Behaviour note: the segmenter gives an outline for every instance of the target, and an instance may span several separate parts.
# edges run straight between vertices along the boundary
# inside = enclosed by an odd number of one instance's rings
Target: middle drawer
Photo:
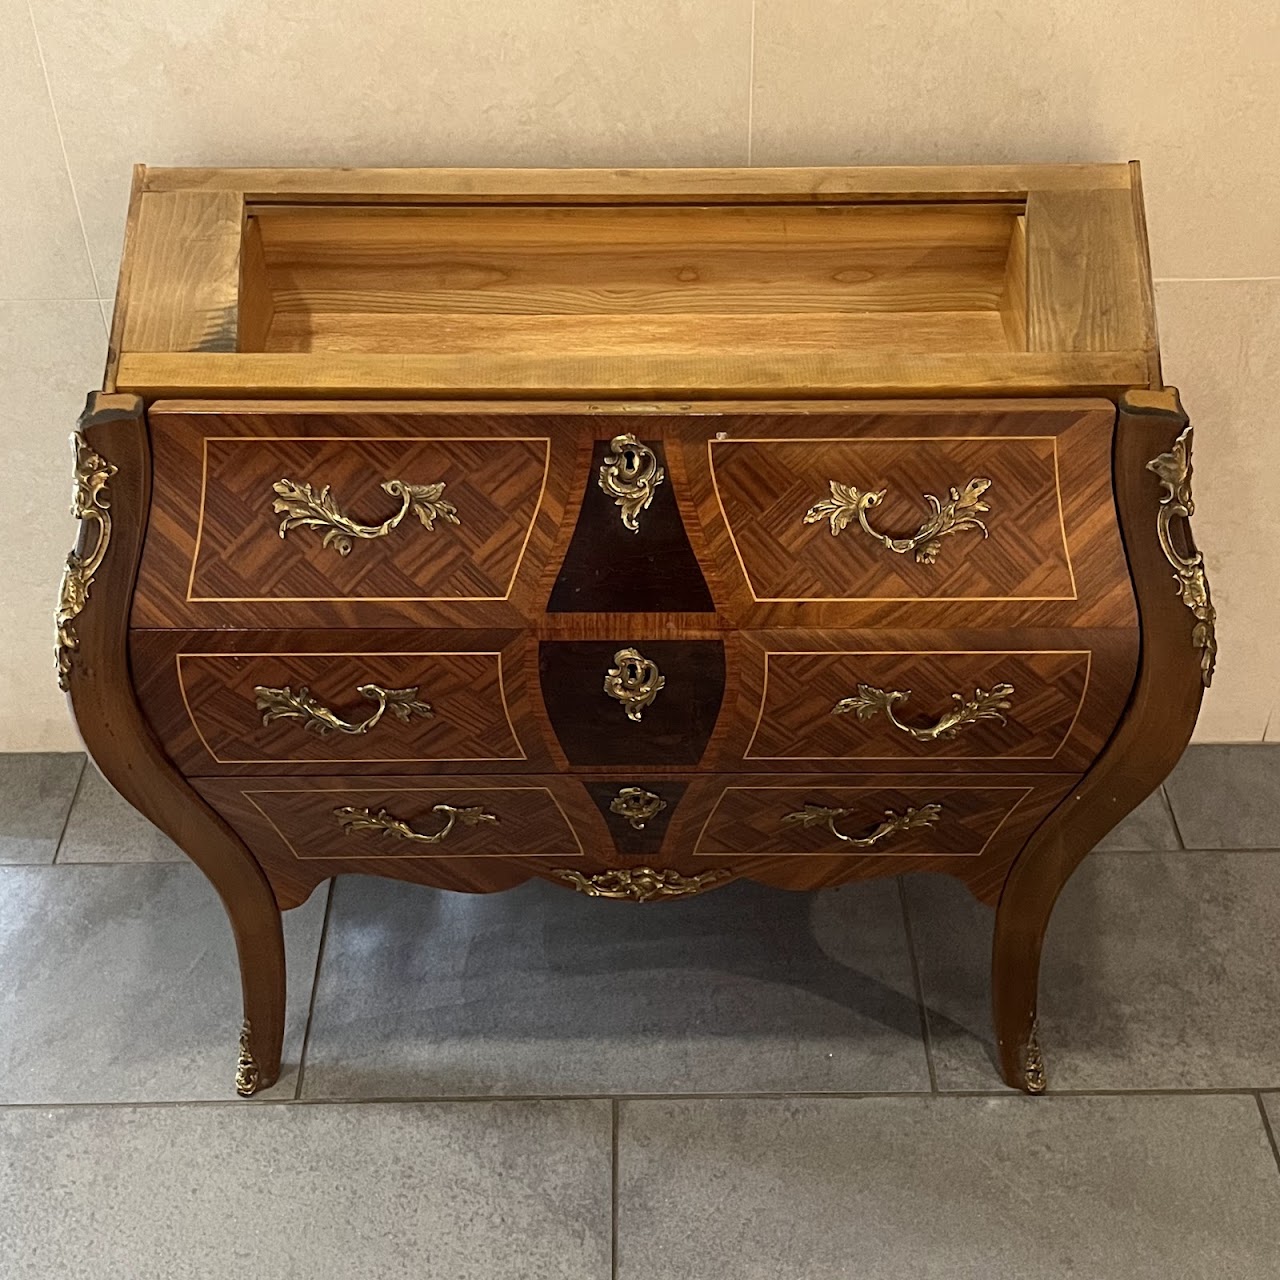
[[[527,636],[517,631],[414,631],[239,632],[135,631],[131,634],[131,661],[139,703],[166,751],[184,773],[192,777],[232,774],[370,772],[545,772],[554,768],[530,695]]]
[[[167,752],[187,776],[356,772],[413,774],[630,771],[658,775],[676,772],[967,771],[1083,773],[1112,732],[1132,686],[1138,637],[1125,630],[1006,634],[782,631],[672,640],[635,639],[623,634],[588,642],[541,638],[523,631],[396,631],[363,632],[134,631],[130,640],[133,671],[140,704]]]

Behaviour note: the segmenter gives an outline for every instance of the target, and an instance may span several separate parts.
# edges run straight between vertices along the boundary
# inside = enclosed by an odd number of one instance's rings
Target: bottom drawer
[[[1036,790],[1034,785],[964,784],[951,779],[941,783],[914,782],[899,786],[849,785],[845,782],[800,786],[782,782],[725,785],[715,799],[690,852],[694,857],[839,855],[870,853],[900,857],[979,858],[985,854],[1002,826]]]
[[[1071,779],[1044,775],[950,776],[813,776],[741,775],[590,777],[559,776],[375,777],[288,777],[197,779],[192,783],[255,852],[283,907],[299,905],[318,884],[339,873],[361,873],[412,880],[443,888],[483,892],[509,887],[541,874],[595,896],[638,898],[656,874],[670,877],[648,897],[675,897],[743,877],[797,890],[823,887],[858,878],[917,870],[940,870],[959,876],[983,900],[994,900],[1010,863],[1028,836],[1073,784]]]
[[[335,874],[352,872],[412,879],[448,888],[472,891],[506,888],[528,877],[530,865],[540,861],[553,868],[581,866],[589,853],[598,854],[610,844],[601,816],[582,787],[566,778],[474,775],[465,777],[278,777],[192,780],[192,784],[235,829],[261,862],[283,907],[297,905],[321,882]]]

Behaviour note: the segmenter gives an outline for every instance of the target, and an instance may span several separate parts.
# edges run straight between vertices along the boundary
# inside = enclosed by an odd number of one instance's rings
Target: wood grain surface
[[[189,776],[262,772],[406,772],[545,771],[552,766],[540,717],[534,710],[527,637],[513,632],[249,632],[133,631],[131,653],[140,704],[167,751]],[[256,687],[308,689],[312,697],[350,722],[362,722],[377,706],[356,691],[369,682],[390,689],[416,688],[433,713],[403,721],[388,712],[366,734],[317,733],[298,718],[265,723],[256,703]]]
[[[151,522],[132,615],[135,627],[390,625],[409,618],[422,625],[508,625],[523,620],[562,517],[572,469],[573,444],[567,424],[553,420],[485,419],[418,412],[353,416],[306,413],[238,415],[214,412],[151,414],[156,460],[155,519]],[[282,538],[273,485],[283,478],[319,489],[329,485],[342,514],[374,526],[396,513],[401,501],[379,488],[386,481],[446,485],[443,496],[457,508],[457,525],[439,518],[429,530],[411,513],[384,537],[354,541],[347,556],[324,544],[325,528],[294,528]]]
[[[1190,638],[1195,620],[1178,595],[1171,568],[1156,536],[1162,484],[1147,464],[1170,449],[1189,422],[1174,388],[1137,392],[1121,401],[1114,453],[1117,506],[1141,613],[1143,642],[1134,693],[1116,730],[1092,767],[1030,838],[1013,866],[998,902],[992,963],[993,1011],[1003,1077],[1012,1087],[1029,1088],[1028,1053],[1036,1022],[1039,966],[1044,937],[1057,896],[1078,864],[1108,831],[1147,797],[1169,773],[1189,741],[1203,693],[1201,654]],[[1185,521],[1178,521],[1184,552],[1190,554],[1195,548]]]
[[[256,858],[229,824],[206,804],[170,760],[141,713],[132,682],[128,650],[128,606],[138,569],[151,494],[151,461],[142,403],[131,396],[91,395],[79,425],[90,446],[113,468],[106,495],[112,518],[112,537],[84,608],[76,621],[79,645],[67,679],[72,712],[88,752],[110,785],[172,840],[198,865],[217,891],[228,914],[239,958],[245,1019],[251,1027],[258,1087],[266,1088],[278,1078],[285,1022],[285,956],[279,904]],[[236,1027],[227,1027],[228,1093],[232,1079]]]

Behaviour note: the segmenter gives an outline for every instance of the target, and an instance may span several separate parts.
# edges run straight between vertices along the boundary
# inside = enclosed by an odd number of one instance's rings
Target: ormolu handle
[[[657,487],[664,481],[665,473],[653,452],[633,435],[626,433],[614,437],[611,442],[610,453],[600,467],[598,481],[600,489],[614,499],[617,506],[621,508],[621,518],[625,527],[632,532],[639,532],[638,514],[650,506]]]
[[[292,529],[309,526],[326,530],[322,545],[334,547],[342,557],[348,555],[352,548],[353,539],[374,539],[387,536],[411,510],[429,531],[437,518],[459,525],[456,507],[442,497],[445,482],[417,486],[395,478],[384,482],[379,486],[384,492],[401,500],[400,509],[378,526],[362,525],[341,512],[327,484],[315,493],[309,483],[300,484],[283,477],[273,485],[273,512],[285,516],[278,531],[282,540]]]
[[[388,709],[401,722],[408,723],[415,714],[429,719],[434,714],[430,704],[417,700],[418,688],[386,689],[375,684],[365,684],[357,687],[357,692],[363,697],[377,703],[376,709],[361,721],[347,721],[312,697],[307,687],[303,685],[295,694],[289,686],[278,688],[255,686],[256,707],[262,714],[262,725],[269,725],[275,720],[289,719],[301,721],[303,730],[312,730],[322,736],[332,731],[353,735],[365,734],[376,725]]]
[[[809,508],[803,520],[807,525],[825,519],[829,519],[832,535],[837,536],[856,518],[862,529],[891,551],[898,554],[914,552],[917,563],[931,564],[937,559],[942,537],[968,529],[978,529],[984,538],[989,535],[986,526],[977,516],[991,510],[981,496],[991,487],[992,480],[974,476],[962,491],[951,486],[946,503],[931,494],[923,495],[932,512],[915,534],[902,538],[895,538],[871,528],[866,513],[883,502],[886,490],[862,492],[853,486],[829,480],[831,497],[818,502]]]
[[[982,720],[1006,721],[1004,714],[1012,706],[1008,699],[1014,692],[1014,687],[1006,683],[998,683],[989,690],[976,689],[973,698],[966,700],[960,692],[951,695],[955,705],[931,726],[920,728],[905,724],[896,717],[895,706],[907,702],[911,691],[885,690],[859,683],[855,695],[839,700],[832,709],[832,715],[854,713],[860,721],[870,719],[882,711],[895,728],[918,741],[949,740],[955,738],[961,729]]]
[[[367,808],[343,807],[334,810],[334,815],[347,835],[362,831],[371,831],[408,842],[434,845],[443,842],[458,823],[468,826],[497,822],[498,818],[479,807],[460,808],[446,803],[433,805],[432,812],[445,816],[445,823],[442,829],[430,835],[415,831],[406,821],[396,818],[383,809],[373,812]]]
[[[846,808],[821,806],[813,803],[806,803],[802,810],[783,815],[782,822],[802,826],[825,825],[839,840],[860,848],[870,847],[899,832],[935,824],[943,812],[939,804],[926,804],[919,808],[909,807],[901,814],[886,810],[885,819],[864,836],[850,836],[837,829],[836,822],[853,811]]]

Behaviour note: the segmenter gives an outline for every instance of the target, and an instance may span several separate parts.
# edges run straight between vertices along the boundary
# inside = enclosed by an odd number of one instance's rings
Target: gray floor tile
[[[1275,1031],[1280,1019],[1280,855],[1248,851],[1163,853],[1135,859],[1121,854],[1092,854],[1064,889],[1050,924],[1042,972],[1039,1020],[1050,1089],[1203,1088],[1272,1088],[1280,1086],[1280,1062]],[[989,952],[993,915],[946,877],[909,877],[907,891],[939,1085],[941,1089],[998,1088],[989,1011]]]
[[[1247,745],[1196,745],[1190,746],[1165,783],[1181,836],[1187,848],[1214,849],[1280,849],[1280,744],[1251,744]]]
[[[240,987],[230,928],[216,894],[200,872],[191,865],[120,865],[116,866],[16,867],[0,870],[0,968],[6,989],[0,1003],[0,1103],[88,1102],[232,1098],[237,1035],[241,1021]],[[285,915],[289,968],[289,1016],[283,1079],[267,1096],[293,1095],[325,903],[324,892],[316,892],[309,903]]]
[[[1160,787],[1100,841],[1096,848],[1101,851],[1167,851],[1180,849],[1181,845],[1168,802]]]
[[[243,1275],[281,1280],[401,1280],[406,1277],[490,1280],[607,1280],[610,1268],[610,1108],[606,1102],[504,1103],[74,1108],[0,1110],[0,1272],[9,1280],[202,1280]]]
[[[500,1094],[923,1090],[930,1087],[896,885],[888,880],[821,895],[794,894],[743,883],[688,900],[640,905],[587,899],[540,881],[496,895],[450,894],[387,881],[352,878],[338,881],[318,987],[304,1085],[308,1097],[432,1096]]]
[[[90,762],[86,769],[57,854],[57,863],[100,863],[185,861],[185,855],[176,845],[114,791]]]
[[[0,753],[0,864],[52,864],[85,761],[82,753]]]
[[[1280,1255],[1280,1182],[1254,1099],[1247,1096],[1151,1096],[1031,1099],[1011,1095],[997,1099],[951,1098],[629,1101],[619,1107],[618,1280],[663,1280],[697,1277],[911,1280],[1171,1280],[1274,1280]]]

